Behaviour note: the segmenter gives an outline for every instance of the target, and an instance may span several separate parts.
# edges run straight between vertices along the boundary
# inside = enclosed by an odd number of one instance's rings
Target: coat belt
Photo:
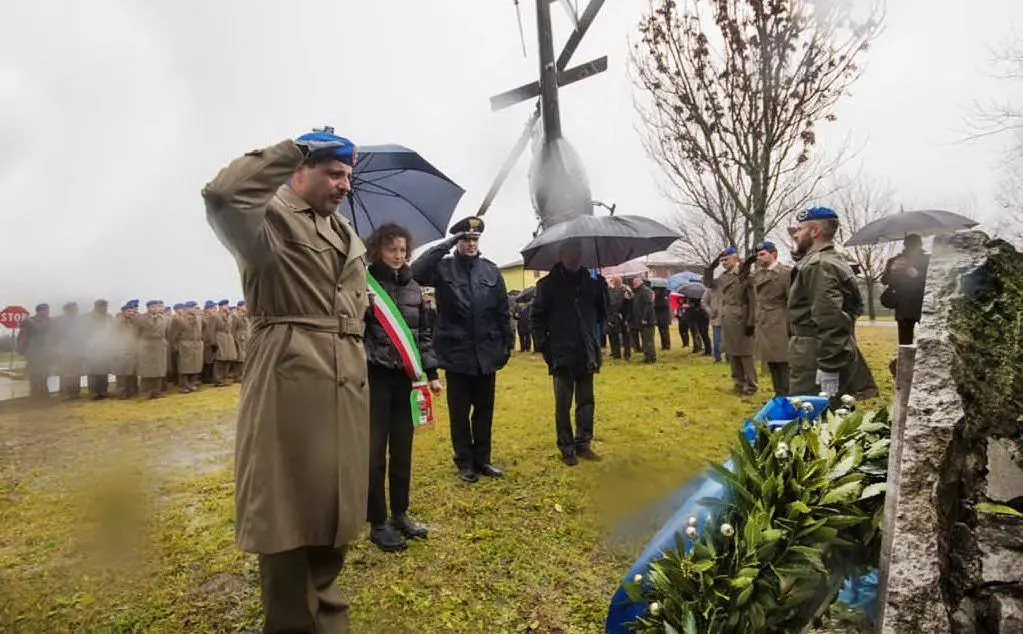
[[[364,337],[365,324],[363,320],[347,316],[260,316],[251,318],[252,329],[258,329],[276,325],[290,325],[305,329],[338,334],[342,336],[349,336]]]

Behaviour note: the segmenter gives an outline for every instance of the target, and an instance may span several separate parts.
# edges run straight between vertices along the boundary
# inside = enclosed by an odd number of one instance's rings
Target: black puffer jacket
[[[549,274],[538,282],[532,307],[531,326],[536,347],[544,356],[551,374],[563,371],[578,373],[596,373],[601,366],[602,352],[598,337],[598,325],[604,321],[607,300],[606,287],[602,279],[595,279],[585,268],[571,273],[559,263],[552,268]]]
[[[476,376],[497,373],[507,362],[514,344],[505,284],[498,267],[492,262],[481,257],[446,256],[451,247],[451,243],[443,243],[422,254],[412,265],[413,276],[419,284],[435,287],[438,317],[435,329],[435,346],[439,367],[451,372]]]
[[[438,365],[433,345],[433,332],[427,317],[422,292],[418,284],[413,280],[410,268],[405,266],[396,271],[381,263],[370,264],[369,271],[392,300],[405,320],[416,341],[427,378],[432,381],[438,378]],[[366,317],[367,324],[364,341],[368,364],[391,369],[405,369],[400,355],[383,326],[376,318],[371,308]]]

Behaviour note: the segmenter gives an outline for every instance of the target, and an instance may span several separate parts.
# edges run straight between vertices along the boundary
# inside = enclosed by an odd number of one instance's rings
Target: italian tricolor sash
[[[413,382],[410,398],[411,419],[414,426],[419,427],[430,426],[433,422],[432,394],[429,389],[415,337],[394,302],[371,273],[367,272],[367,283],[370,290],[374,314],[378,322],[382,325],[390,340],[399,353],[406,372]]]
[[[406,372],[413,381],[419,380],[425,375],[419,351],[414,337],[399,310],[390,297],[371,273],[367,272],[367,282],[372,295],[373,314],[386,331],[391,341],[398,351],[404,365]]]

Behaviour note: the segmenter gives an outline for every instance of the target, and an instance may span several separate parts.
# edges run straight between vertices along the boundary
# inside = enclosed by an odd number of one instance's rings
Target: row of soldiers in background
[[[115,375],[119,398],[125,399],[140,395],[159,399],[175,382],[180,393],[196,392],[200,381],[215,386],[224,386],[241,378],[249,332],[248,318],[243,300],[232,308],[227,300],[205,302],[202,310],[194,300],[168,307],[160,300],[149,300],[140,314],[140,300],[132,300],[124,304],[117,316],[109,314],[107,300],[96,300],[92,312],[80,316],[76,302],[64,304],[61,315],[51,318],[48,304],[36,305],[35,314],[22,323],[16,347],[26,360],[31,397],[49,398],[48,377],[59,376],[59,392],[66,399],[78,399],[81,395],[81,376],[86,375],[90,398],[97,401],[109,397],[109,375]]]
[[[818,207],[800,212],[790,232],[795,243],[792,255],[797,265],[791,267],[779,262],[776,245],[766,241],[756,245],[751,255],[743,261],[734,247],[728,247],[704,271],[704,285],[720,294],[723,347],[730,360],[735,391],[749,396],[757,391],[755,358],[768,365],[776,395],[825,393],[831,397],[849,393],[861,399],[877,396],[877,387],[855,341],[855,321],[864,313],[864,306],[854,274],[846,260],[835,250],[833,241],[839,225],[838,215],[834,210]],[[714,273],[719,263],[726,272],[715,278]]]

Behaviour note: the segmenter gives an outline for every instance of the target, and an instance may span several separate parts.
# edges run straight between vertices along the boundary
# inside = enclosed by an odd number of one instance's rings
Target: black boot
[[[406,549],[406,544],[405,540],[395,529],[390,523],[384,523],[371,526],[370,540],[382,550],[386,552],[394,552]]]
[[[594,451],[590,446],[586,446],[577,450],[578,456],[584,459],[592,461],[600,461],[602,460],[601,456]]]
[[[561,459],[564,464],[568,466],[576,466],[578,463],[578,459],[574,453],[564,453]]]
[[[477,474],[472,468],[468,467],[461,467],[459,471],[460,478],[464,481],[468,483],[473,483],[477,482],[479,478]]]
[[[425,539],[429,533],[426,528],[412,521],[410,517],[406,514],[401,514],[391,518],[390,523],[394,528],[408,539]]]

